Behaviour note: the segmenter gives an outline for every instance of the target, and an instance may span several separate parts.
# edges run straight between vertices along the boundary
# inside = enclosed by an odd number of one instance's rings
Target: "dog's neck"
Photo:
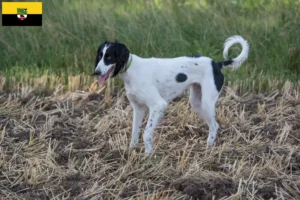
[[[119,77],[126,83],[128,83],[129,82],[132,68],[134,65],[138,56],[135,55],[130,53],[129,56],[128,60],[121,73],[119,73]]]
[[[129,54],[128,60],[127,61],[124,67],[124,69],[119,73],[121,74],[126,72],[130,67],[132,63],[132,58],[133,60],[132,54]]]

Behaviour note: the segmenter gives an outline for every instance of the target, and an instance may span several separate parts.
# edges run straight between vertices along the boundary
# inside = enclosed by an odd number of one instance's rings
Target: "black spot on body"
[[[219,93],[224,83],[224,76],[221,71],[221,66],[220,68],[219,63],[215,63],[212,59],[212,65],[213,71],[214,81],[216,88],[218,91]]]
[[[197,66],[199,65],[197,63],[193,63]]]
[[[180,73],[176,75],[176,81],[179,82],[185,82],[187,79],[187,75],[183,73]]]

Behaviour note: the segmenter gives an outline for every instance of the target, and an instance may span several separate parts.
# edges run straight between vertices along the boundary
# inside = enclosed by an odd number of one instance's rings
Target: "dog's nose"
[[[93,75],[101,76],[99,75],[101,75],[101,71],[99,70],[95,70]]]

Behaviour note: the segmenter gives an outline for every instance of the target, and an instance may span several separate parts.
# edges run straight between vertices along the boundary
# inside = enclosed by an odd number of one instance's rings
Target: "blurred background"
[[[43,2],[43,27],[0,27],[0,89],[8,89],[20,84],[28,84],[39,89],[45,88],[50,89],[60,83],[70,89],[85,89],[96,82],[94,78],[89,76],[93,71],[96,52],[98,45],[106,40],[117,40],[127,46],[133,54],[143,57],[172,57],[196,54],[202,54],[210,57],[217,61],[224,60],[222,56],[224,42],[228,37],[238,34],[245,38],[250,44],[250,52],[248,60],[237,71],[224,70],[226,77],[226,84],[238,87],[240,91],[262,92],[272,88],[281,88],[288,81],[299,86],[300,68],[300,0],[151,0],[48,0]],[[238,55],[242,49],[237,45],[231,49],[229,56],[233,57]],[[116,78],[112,85],[122,85]]]

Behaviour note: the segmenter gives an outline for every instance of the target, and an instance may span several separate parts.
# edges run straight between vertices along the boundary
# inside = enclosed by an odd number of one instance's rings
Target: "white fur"
[[[189,57],[165,58],[142,58],[133,54],[129,54],[133,57],[131,66],[126,72],[119,75],[124,82],[127,96],[133,108],[133,118],[132,137],[130,147],[134,147],[138,142],[142,121],[145,115],[146,108],[149,108],[149,116],[143,137],[145,145],[145,152],[149,153],[153,151],[153,137],[154,131],[168,106],[169,102],[183,93],[186,89],[190,88],[190,102],[191,106],[207,123],[209,127],[209,134],[207,142],[208,146],[212,146],[214,144],[219,126],[215,119],[215,106],[219,96],[219,93],[215,86],[212,65],[212,59],[208,57],[191,58]],[[224,57],[226,58],[229,48],[236,43],[240,43],[243,49],[241,53],[238,57],[233,59],[232,68],[236,69],[247,59],[249,48],[248,43],[241,36],[234,36],[227,39],[224,46]],[[187,80],[183,82],[178,82],[174,79],[178,73],[183,73],[187,75]],[[99,63],[102,72],[108,71],[108,66]]]
[[[228,51],[231,46],[237,43],[240,43],[242,47],[242,51],[239,56],[231,60],[235,61],[234,62],[231,67],[232,67],[232,70],[234,70],[240,67],[241,64],[248,58],[249,50],[249,45],[247,41],[245,40],[240,36],[236,35],[229,38],[225,41],[223,53],[223,57],[226,59],[228,59]]]

